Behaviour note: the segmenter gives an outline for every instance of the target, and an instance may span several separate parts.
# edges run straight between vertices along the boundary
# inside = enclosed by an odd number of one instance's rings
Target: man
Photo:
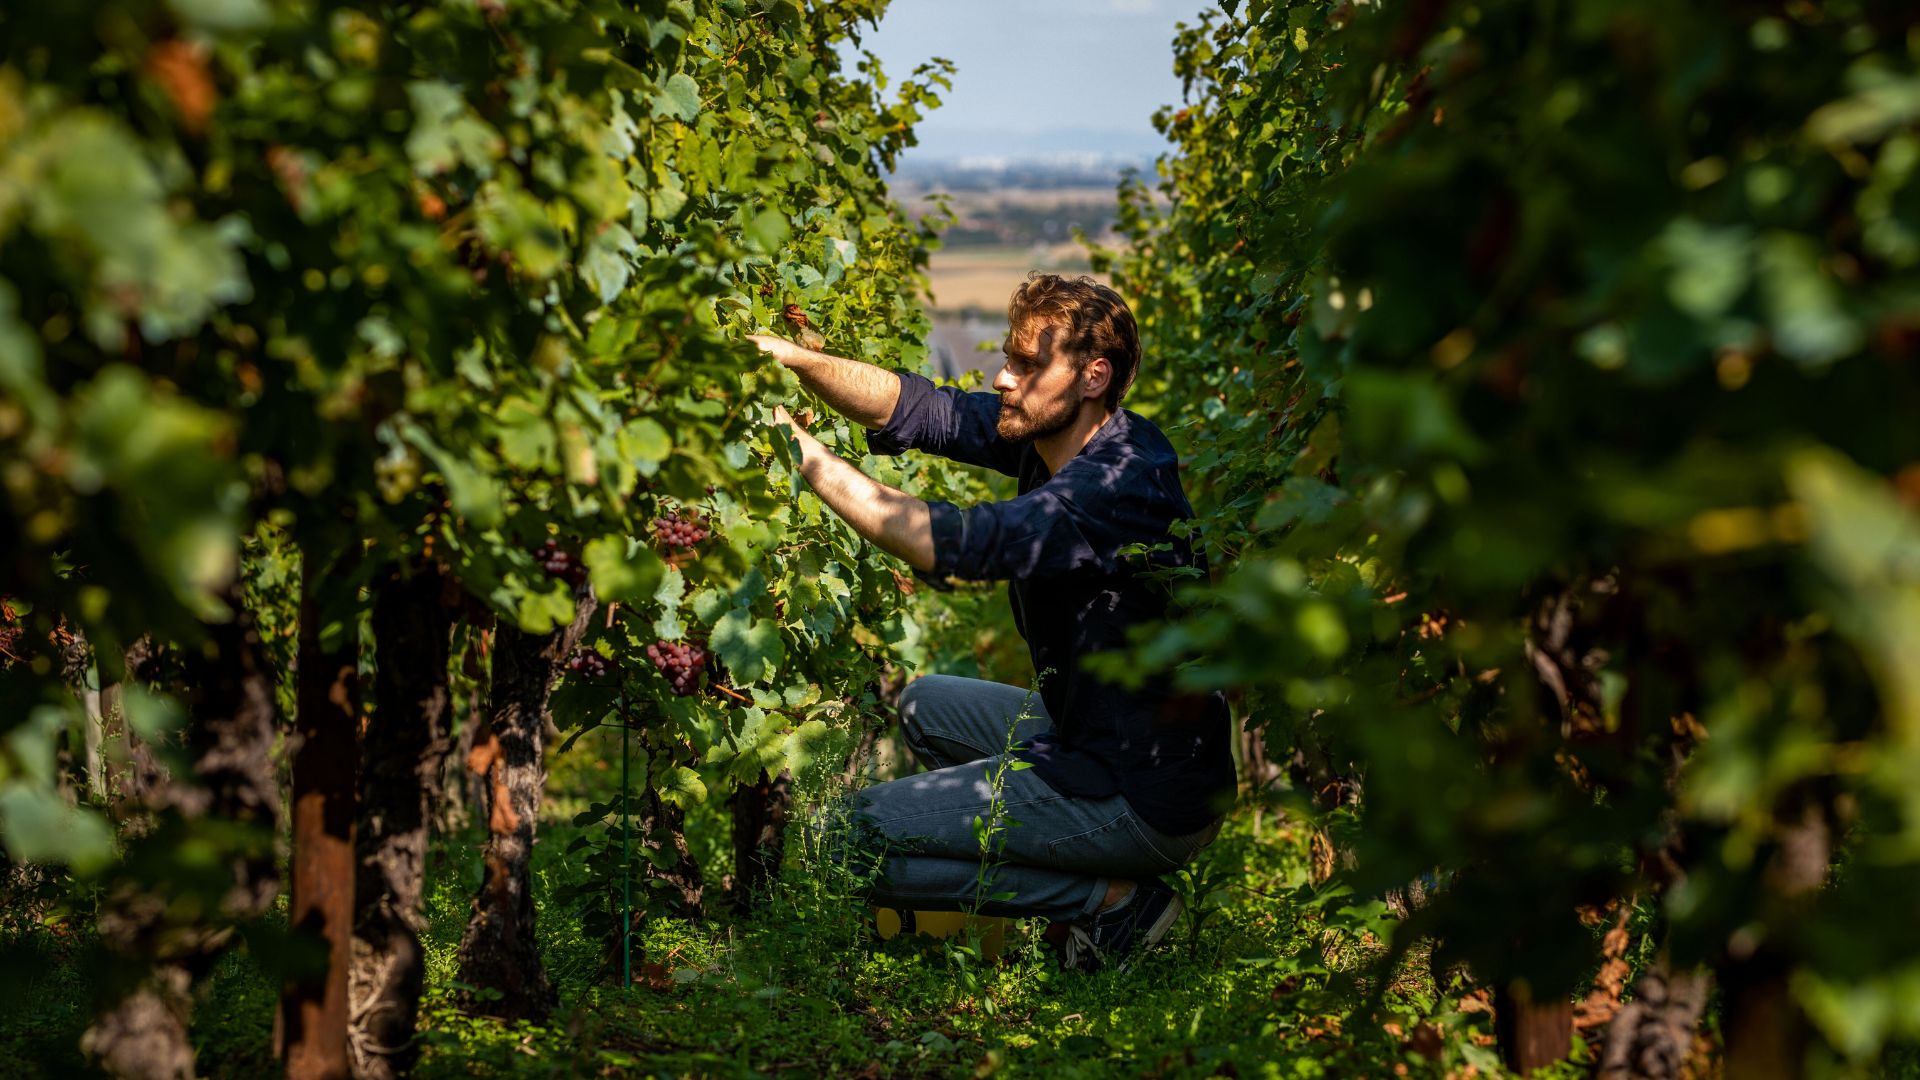
[[[989,393],[967,393],[762,335],[751,338],[837,411],[870,429],[869,450],[885,456],[920,450],[1018,477],[1017,498],[965,508],[919,499],[876,482],[776,411],[801,446],[803,475],[822,500],[862,535],[924,574],[974,580],[1008,579],[1015,618],[1041,679],[1037,697],[1020,688],[970,679],[927,675],[907,685],[900,704],[904,734],[929,772],[869,787],[861,795],[861,824],[886,845],[873,902],[905,908],[960,911],[986,896],[982,914],[1049,917],[1064,967],[1090,970],[1156,943],[1178,917],[1181,902],[1157,877],[1187,862],[1212,839],[1234,791],[1227,708],[1221,695],[1177,695],[1162,678],[1133,689],[1107,682],[1086,669],[1088,655],[1126,646],[1128,628],[1164,617],[1167,585],[1144,571],[1193,565],[1197,557],[1168,527],[1192,512],[1181,488],[1175,451],[1154,424],[1119,406],[1139,367],[1139,345],[1133,316],[1116,292],[1091,280],[1034,273],[1011,296],[1004,363]],[[1011,819],[987,887],[979,888],[983,852],[973,822],[992,819],[997,773],[999,811]],[[996,769],[1010,745],[1016,764]]]

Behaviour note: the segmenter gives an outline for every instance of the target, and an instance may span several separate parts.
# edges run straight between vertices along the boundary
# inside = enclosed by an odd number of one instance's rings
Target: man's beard
[[[1064,430],[1076,420],[1082,400],[1071,395],[1061,395],[1051,407],[1037,413],[1013,407],[1002,397],[996,426],[998,435],[1003,439],[1012,442],[1023,442],[1051,435]]]

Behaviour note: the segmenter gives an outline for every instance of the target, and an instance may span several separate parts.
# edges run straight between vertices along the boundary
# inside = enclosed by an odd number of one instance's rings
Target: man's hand
[[[810,418],[803,409],[802,419],[796,419],[784,406],[776,405],[773,412],[772,422],[779,425],[784,425],[788,427],[797,435],[801,432],[806,430],[807,422]]]
[[[900,394],[900,377],[892,372],[864,362],[846,359],[805,347],[774,335],[746,334],[746,340],[796,374],[805,388],[823,399],[827,406],[868,429],[882,429],[891,418]]]
[[[825,504],[863,536],[920,571],[932,570],[934,560],[930,512],[925,502],[871,479],[852,464],[826,448],[783,406],[774,406],[769,426],[784,427],[800,445],[799,472]]]
[[[792,368],[817,354],[783,338],[774,335],[747,335],[747,339],[784,366]]]

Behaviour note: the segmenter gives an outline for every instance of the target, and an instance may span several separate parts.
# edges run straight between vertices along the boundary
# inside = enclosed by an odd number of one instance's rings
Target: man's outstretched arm
[[[865,538],[922,572],[930,571],[935,564],[930,510],[926,502],[876,481],[834,453],[793,421],[784,408],[776,408],[774,420],[789,427],[801,448],[801,473],[825,504]]]
[[[869,429],[882,429],[892,417],[900,396],[900,382],[897,374],[877,366],[808,349],[781,338],[765,335],[749,335],[748,339],[798,376],[805,387],[842,415]]]

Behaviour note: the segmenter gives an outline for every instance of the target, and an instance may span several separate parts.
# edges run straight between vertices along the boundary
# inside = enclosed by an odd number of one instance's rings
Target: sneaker
[[[1135,957],[1161,941],[1183,910],[1182,900],[1170,889],[1156,880],[1138,881],[1132,898],[1121,907],[1078,920],[1052,923],[1044,937],[1054,949],[1063,970],[1094,972],[1114,963],[1117,971],[1125,972]]]

